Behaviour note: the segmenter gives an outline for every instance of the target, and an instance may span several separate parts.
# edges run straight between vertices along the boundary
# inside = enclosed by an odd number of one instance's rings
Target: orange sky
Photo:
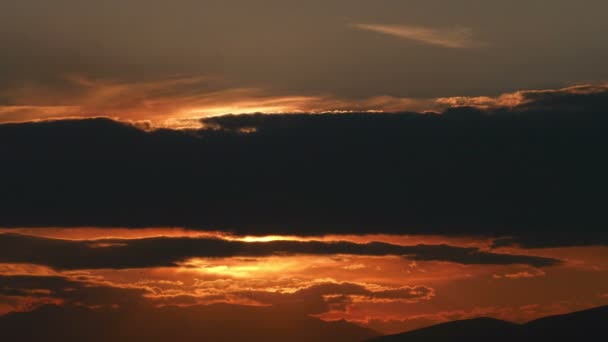
[[[140,312],[225,307],[230,327],[249,331],[252,324],[233,324],[234,311],[268,312],[329,327],[333,323],[375,333],[396,333],[453,320],[487,316],[516,322],[608,304],[608,237],[603,204],[608,188],[608,164],[599,157],[608,147],[608,46],[606,42],[608,1],[478,1],[267,0],[262,4],[249,0],[153,0],[55,1],[21,0],[0,2],[0,180],[0,317],[35,316],[51,303],[58,311],[127,312],[140,320]]]
[[[136,81],[92,78],[80,75],[67,74],[59,78],[69,85],[70,89],[32,84],[23,84],[0,92],[0,96],[10,99],[11,105],[0,104],[0,123],[43,120],[74,117],[81,118],[105,116],[125,121],[140,122],[157,127],[183,128],[200,127],[199,118],[228,114],[261,113],[336,112],[365,111],[393,112],[408,111],[416,112],[439,111],[449,107],[470,106],[489,108],[497,106],[517,106],[525,100],[524,95],[539,92],[549,92],[554,90],[539,90],[510,92],[494,97],[485,96],[473,97],[460,96],[429,98],[398,97],[387,95],[371,96],[364,98],[349,98],[321,92],[313,95],[304,95],[296,93],[276,93],[262,87],[209,89],[209,83],[223,83],[217,76],[175,76],[146,81]],[[587,93],[606,89],[604,84],[573,86],[557,90],[572,93]]]
[[[94,286],[141,290],[144,299],[158,305],[187,305],[216,303],[220,302],[247,305],[284,305],[310,299],[313,293],[328,300],[326,308],[308,313],[327,320],[346,319],[388,333],[405,330],[453,319],[488,315],[508,320],[525,321],[539,317],[608,303],[608,247],[577,247],[569,248],[522,250],[517,248],[501,249],[492,252],[525,254],[558,258],[563,261],[563,265],[539,268],[523,265],[464,265],[451,262],[415,261],[396,256],[331,255],[327,256],[301,255],[278,255],[263,257],[197,258],[181,261],[177,266],[117,270],[107,269],[61,271],[41,265],[0,263],[0,276],[17,275],[59,276]],[[91,239],[113,237],[132,239],[157,236],[217,237],[242,241],[266,241],[287,239],[283,237],[243,237],[190,231],[182,229],[147,229],[143,230],[80,228],[70,229],[47,228],[43,229],[17,229],[10,232],[65,239]],[[431,236],[330,236],[314,239],[327,241],[346,240],[357,242],[383,241],[397,244],[443,244],[488,248],[489,242],[482,239]],[[30,309],[42,303],[61,302],[60,298],[39,295],[46,289],[38,287],[36,296],[18,298],[0,305],[1,312]],[[293,240],[313,240],[305,237],[288,237]],[[330,299],[337,296],[341,299],[333,305]]]

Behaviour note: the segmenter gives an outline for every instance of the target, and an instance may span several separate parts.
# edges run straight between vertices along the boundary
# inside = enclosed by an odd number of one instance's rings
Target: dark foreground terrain
[[[564,340],[573,341],[608,341],[608,305],[588,310],[563,315],[546,317],[523,324],[517,324],[490,318],[480,318],[450,322],[412,331],[399,334],[380,337],[371,339],[370,342],[395,342],[399,341],[410,342],[423,341],[427,342],[442,341],[485,341],[489,342],[504,341],[560,341]]]
[[[344,321],[328,322],[300,315],[285,315],[268,308],[241,307],[218,305],[184,308],[170,307],[142,310],[93,310],[86,308],[47,305],[30,312],[13,313],[0,317],[0,341],[119,341],[283,341],[293,342],[318,341],[353,342],[359,341],[380,342],[402,341],[406,342],[463,341],[484,341],[488,342],[505,341],[608,341],[608,306],[563,315],[546,317],[523,324],[517,324],[490,318],[480,318],[450,322],[399,334],[379,337],[377,332]]]

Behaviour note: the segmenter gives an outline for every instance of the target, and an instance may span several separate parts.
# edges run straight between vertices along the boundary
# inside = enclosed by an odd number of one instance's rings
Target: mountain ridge
[[[366,342],[414,342],[423,341],[427,342],[444,341],[486,341],[490,338],[493,342],[518,340],[519,342],[528,341],[551,340],[580,340],[585,335],[597,337],[602,336],[608,338],[608,330],[605,326],[608,322],[608,306],[602,306],[560,315],[553,315],[533,320],[523,324],[519,324],[493,318],[485,317],[453,321],[419,329],[391,335],[387,335],[370,339]]]

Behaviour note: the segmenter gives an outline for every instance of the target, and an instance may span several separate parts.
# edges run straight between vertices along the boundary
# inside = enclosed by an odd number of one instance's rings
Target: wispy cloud
[[[149,121],[155,126],[162,126],[175,128],[200,127],[200,118],[230,113],[239,114],[260,112],[269,113],[375,111],[395,112],[400,111],[422,111],[434,108],[434,100],[388,96],[377,96],[366,98],[354,99],[337,97],[331,94],[304,94],[274,93],[266,89],[254,87],[232,87],[222,84],[224,80],[210,76],[179,76],[143,81],[135,81],[116,79],[97,79],[79,75],[69,75],[61,78],[61,87],[30,85],[0,92],[0,98],[7,98],[8,105],[0,104],[0,123],[28,121],[73,117],[94,117],[103,116],[132,121]]]
[[[448,48],[471,48],[481,46],[484,44],[474,40],[472,29],[463,27],[448,29],[438,29],[418,26],[398,25],[366,24],[353,24],[354,28],[390,35],[400,38],[407,39],[430,45],[438,46]]]
[[[580,106],[578,102],[570,103],[567,101],[575,96],[601,97],[608,95],[608,84],[603,83],[599,84],[583,84],[557,89],[523,90],[508,93],[504,93],[495,97],[483,96],[471,97],[461,96],[437,98],[436,102],[439,106],[444,108],[457,107],[475,107],[484,110],[502,108],[514,108],[518,107],[523,108],[527,106],[535,107],[542,106],[549,106],[549,103],[553,103],[558,104],[559,108],[563,109]]]

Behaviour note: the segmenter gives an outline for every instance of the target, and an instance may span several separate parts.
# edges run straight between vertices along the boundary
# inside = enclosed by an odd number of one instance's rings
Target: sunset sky
[[[281,340],[294,333],[303,340],[354,341],[455,320],[487,316],[521,323],[539,318],[608,304],[608,221],[606,216],[608,125],[608,1],[355,0],[210,0],[142,1],[10,0],[0,2],[0,327],[12,320],[44,330],[37,319],[90,317],[90,324],[114,324],[99,342],[119,331],[142,338],[135,318],[146,317],[164,332],[204,330],[209,340],[232,340],[241,332],[253,340]],[[72,339],[96,335],[88,325],[74,324]],[[269,336],[263,316],[285,320]],[[170,317],[189,317],[192,330],[183,328],[183,320]]]

